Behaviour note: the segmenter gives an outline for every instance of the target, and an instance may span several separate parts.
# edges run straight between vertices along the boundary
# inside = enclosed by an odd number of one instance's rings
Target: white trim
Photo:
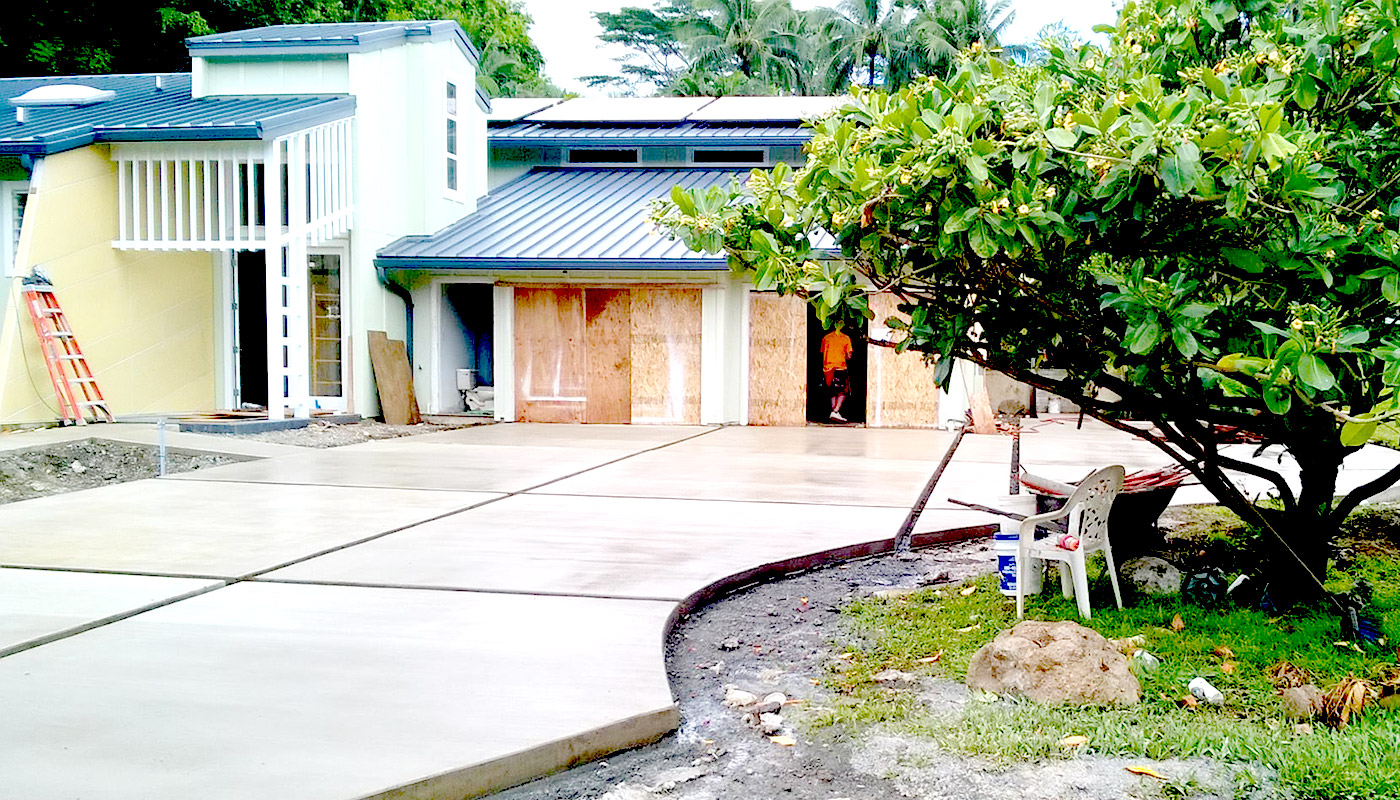
[[[237,409],[238,378],[237,367],[239,358],[235,348],[237,341],[237,311],[234,305],[236,297],[235,265],[236,259],[232,251],[222,251],[214,255],[214,267],[216,271],[215,300],[218,311],[215,322],[215,389],[216,405],[228,409]]]
[[[2,181],[0,185],[0,275],[11,277],[28,274],[29,268],[26,247],[22,252],[21,245],[26,244],[22,222],[20,226],[21,230],[16,232],[16,219],[17,199],[20,194],[28,195],[31,191],[31,181]]]
[[[349,389],[348,374],[351,353],[350,326],[352,305],[349,301],[350,283],[350,252],[349,241],[339,240],[309,248],[307,252],[308,274],[306,289],[307,303],[306,322],[309,330],[312,314],[310,307],[309,257],[319,255],[334,255],[340,258],[339,292],[341,355],[341,394],[337,396],[310,395],[311,404],[318,409],[345,412],[349,406],[347,393]],[[307,353],[308,388],[312,378],[310,365],[311,347],[308,333]]]
[[[515,420],[516,399],[515,394],[514,351],[515,342],[514,325],[514,287],[495,285],[493,289],[493,367],[495,391],[494,400],[495,404],[494,415],[497,421],[510,422]]]
[[[743,356],[737,361],[740,372],[738,382],[738,421],[740,425],[749,425],[750,392],[750,377],[752,352],[750,327],[753,292],[747,284],[741,284],[742,300],[740,307],[741,322],[740,327],[740,350]]]
[[[725,287],[721,285],[705,287],[702,291],[700,406],[700,424],[721,424],[726,421],[724,404],[725,390],[724,354],[725,348]]]

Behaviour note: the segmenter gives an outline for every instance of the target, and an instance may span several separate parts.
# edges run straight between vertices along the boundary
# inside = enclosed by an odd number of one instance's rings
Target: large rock
[[[1025,621],[1002,633],[975,653],[969,666],[966,682],[970,688],[1025,697],[1047,704],[1111,705],[1117,704],[1130,705],[1139,702],[1142,688],[1130,669],[1128,659],[1100,634],[1073,622]]]
[[[1120,576],[1131,589],[1143,595],[1156,596],[1166,596],[1179,594],[1182,586],[1182,574],[1179,569],[1170,563],[1160,558],[1147,556],[1131,559],[1120,566]]]

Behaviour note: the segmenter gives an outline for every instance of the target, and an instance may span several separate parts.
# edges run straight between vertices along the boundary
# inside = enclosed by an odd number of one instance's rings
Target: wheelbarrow
[[[1123,488],[1113,503],[1109,518],[1109,540],[1118,563],[1164,546],[1164,535],[1156,522],[1169,505],[1177,488],[1184,484],[1190,473],[1180,464],[1149,470],[1140,470],[1125,476]],[[1074,489],[1074,484],[1067,484],[1024,472],[1020,476],[1021,485],[1036,497],[1036,513],[1045,513],[1060,508]]]

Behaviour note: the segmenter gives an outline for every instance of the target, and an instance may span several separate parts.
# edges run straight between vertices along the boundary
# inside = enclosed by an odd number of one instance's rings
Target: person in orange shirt
[[[831,412],[829,417],[830,421],[843,423],[848,421],[840,413],[849,390],[848,365],[853,352],[852,340],[843,332],[844,325],[838,322],[833,330],[822,338],[820,345],[824,383],[831,396]]]

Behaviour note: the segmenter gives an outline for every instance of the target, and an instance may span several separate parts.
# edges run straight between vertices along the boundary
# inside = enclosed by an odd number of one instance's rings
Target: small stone
[[[730,651],[737,650],[741,644],[737,637],[732,637],[720,642],[719,649],[726,651]]]
[[[774,713],[764,713],[760,715],[760,731],[766,735],[774,735],[781,731],[783,723],[783,718],[780,714]]]
[[[1160,558],[1147,556],[1129,560],[1120,567],[1120,575],[1127,584],[1141,594],[1149,596],[1167,596],[1179,594],[1182,586],[1182,574],[1179,569],[1170,563]]]
[[[891,668],[882,671],[872,676],[875,682],[886,684],[903,683],[912,683],[918,680],[918,676],[910,673]]]
[[[879,589],[872,592],[873,597],[884,599],[895,599],[910,596],[921,590],[917,588],[897,588],[889,588]]]
[[[1287,719],[1309,721],[1317,714],[1322,702],[1322,693],[1317,686],[1309,684],[1303,686],[1284,689],[1280,693],[1281,701]]]
[[[946,570],[941,570],[928,573],[921,577],[922,584],[926,586],[936,584],[949,582],[952,579],[950,573]]]
[[[723,670],[725,666],[725,662],[722,659],[704,668],[717,674]]]
[[[755,705],[758,701],[758,697],[753,693],[741,690],[729,685],[726,689],[725,697],[723,702],[726,707],[737,708]]]
[[[746,727],[757,728],[760,723],[760,716],[751,712],[749,713],[745,713],[741,718],[741,724],[745,725]]]
[[[780,709],[787,700],[786,696],[780,692],[773,692],[763,697],[757,706],[758,713],[764,714],[775,712]]]
[[[916,552],[910,551],[899,552],[897,557],[901,561],[909,562],[921,560],[922,556]]]
[[[71,471],[76,474],[81,474],[86,472],[87,468],[81,463],[77,461],[73,461],[70,466]]]

